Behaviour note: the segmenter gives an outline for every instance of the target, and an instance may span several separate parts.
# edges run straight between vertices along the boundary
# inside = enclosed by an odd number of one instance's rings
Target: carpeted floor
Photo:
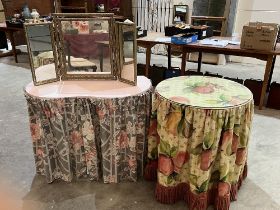
[[[127,183],[108,185],[100,183],[82,182],[72,183],[56,182],[52,184],[46,184],[44,177],[35,175],[33,154],[28,123],[28,117],[25,99],[23,95],[23,87],[31,81],[31,74],[28,68],[27,59],[27,55],[19,55],[20,64],[14,64],[12,57],[0,59],[0,89],[1,93],[0,106],[0,210],[4,209],[5,203],[12,203],[10,209],[38,210],[43,209],[72,209],[127,210],[148,210],[153,209],[158,210],[187,209],[184,203],[180,202],[174,205],[164,205],[156,202],[153,195],[154,183],[143,181],[136,183]],[[279,137],[280,135],[280,111],[267,109],[260,111],[256,108],[254,119],[250,144],[249,155],[249,174],[240,191],[236,202],[231,203],[231,210],[275,210],[280,209],[280,151]],[[246,78],[262,78],[264,70],[264,66],[229,64],[225,66],[204,65],[202,67],[203,71],[219,72],[226,76]],[[280,68],[275,68],[274,80],[280,82]],[[167,63],[164,57],[155,56],[153,60],[159,63]],[[139,55],[139,62],[143,61],[143,56]],[[195,68],[196,64],[188,64],[191,68]],[[179,61],[174,60],[174,65],[179,65]]]

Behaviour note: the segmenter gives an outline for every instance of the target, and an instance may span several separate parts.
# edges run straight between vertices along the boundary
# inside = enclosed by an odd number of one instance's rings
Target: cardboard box
[[[279,29],[279,25],[278,24],[270,23],[254,22],[250,22],[249,25],[245,25],[243,28],[241,40],[240,48],[245,49],[250,49],[263,50],[270,51],[275,49],[276,41]]]

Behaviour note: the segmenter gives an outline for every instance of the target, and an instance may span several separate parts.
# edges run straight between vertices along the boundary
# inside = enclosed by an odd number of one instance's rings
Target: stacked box
[[[241,40],[240,48],[244,49],[248,49],[263,50],[270,51],[274,50],[279,29],[279,25],[278,24],[270,23],[254,22],[250,22],[249,25],[245,25],[243,28]]]

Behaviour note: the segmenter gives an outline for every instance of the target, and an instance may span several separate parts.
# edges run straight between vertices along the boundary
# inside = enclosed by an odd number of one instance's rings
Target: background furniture
[[[34,86],[32,82],[25,87],[25,95],[27,99],[32,140],[37,173],[45,176],[48,183],[52,182],[56,179],[61,179],[65,181],[71,181],[74,177],[78,179],[84,178],[97,181],[104,181],[104,183],[114,183],[124,181],[135,181],[143,175],[144,167],[144,162],[146,158],[146,147],[147,129],[149,118],[152,87],[149,79],[143,77],[138,77],[137,86],[133,86],[117,81],[67,81],[52,83],[41,86]]]
[[[187,5],[174,5],[173,7],[173,23],[175,23],[179,21],[177,20],[175,21],[174,19],[177,18],[179,18],[180,21],[186,23],[189,23],[189,6]]]
[[[103,72],[103,66],[104,68],[103,64],[104,56],[107,57],[108,55],[108,50],[110,46],[109,43],[109,41],[96,41],[96,43],[99,50],[100,48],[99,61],[100,67],[100,71]],[[105,50],[105,54],[104,52]]]
[[[92,8],[90,9],[94,12],[97,12],[96,8],[97,4],[104,4],[105,9],[104,12],[112,12],[116,15],[123,16],[125,20],[126,19],[131,19],[129,20],[133,21],[132,6],[132,0],[92,0],[91,6]]]
[[[231,16],[235,14],[236,6],[236,1],[234,0],[210,0],[206,1],[194,0],[193,5],[193,9],[192,18],[191,22],[194,24],[205,24],[213,27],[215,34],[213,35],[230,36],[232,35],[233,24],[232,21],[235,21],[233,17]]]
[[[56,7],[56,11],[60,12],[77,13],[85,13],[89,12],[91,13],[96,12],[100,12],[97,8],[98,3],[99,4],[103,4],[104,6],[104,11],[102,12],[109,13],[113,13],[117,16],[122,16],[122,19],[128,19],[133,20],[132,9],[132,0],[55,0]],[[117,18],[120,19],[120,17]]]
[[[23,30],[23,28],[9,27],[5,24],[7,23],[0,23],[0,31],[1,31],[5,32],[8,36],[10,40],[12,48],[12,51],[10,52],[1,53],[0,56],[1,57],[13,55],[15,59],[15,62],[18,63],[17,55],[20,51],[16,49],[16,46],[14,33],[18,32],[18,31],[22,32]]]
[[[87,13],[88,11],[88,1],[86,0],[55,0],[55,4],[56,12],[61,13]]]
[[[269,84],[269,78],[272,73],[271,73],[273,61],[274,56],[280,55],[280,46],[278,43],[274,51],[265,51],[251,50],[241,49],[239,45],[228,45],[224,47],[220,47],[205,45],[203,45],[198,42],[193,43],[186,45],[178,45],[183,48],[182,52],[181,75],[185,75],[186,66],[186,62],[187,54],[193,52],[202,52],[218,54],[231,55],[246,57],[250,57],[266,61],[266,65],[264,73],[264,77],[262,85],[262,90],[260,102],[259,109],[262,109],[265,101],[266,91]],[[149,33],[147,37],[137,39],[138,45],[142,47],[147,48],[146,55],[146,64],[145,75],[148,76],[149,69],[151,56],[151,49],[154,45],[159,44],[164,44],[168,46],[175,45],[168,41],[162,41],[157,38],[166,38],[163,33],[151,32],[153,33]],[[216,37],[219,39],[225,39],[229,40],[231,37]],[[169,62],[171,62],[171,56],[169,56]]]
[[[98,58],[99,56],[99,48],[98,50],[99,45],[98,41],[108,41],[109,39],[109,33],[95,33],[93,34],[65,34],[64,36],[65,42],[66,40],[69,44],[71,53],[72,56],[79,57],[87,58],[89,57]],[[110,55],[107,51],[106,56]]]
[[[1,31],[0,34],[0,49],[8,49],[8,46],[6,34],[5,32]],[[5,21],[5,17],[4,10],[1,0],[0,3],[0,22],[4,22]]]
[[[214,31],[214,36],[231,36],[234,28],[234,18],[236,11],[236,4],[237,4],[235,0],[212,0],[204,1],[194,0],[193,5],[193,12],[191,20],[192,24],[205,24],[212,27]],[[198,62],[198,67],[201,68],[201,62],[205,63],[218,64],[226,64],[226,57],[223,55],[219,55],[203,53],[203,58],[201,53],[192,53],[188,56],[190,61]]]
[[[227,19],[226,17],[222,17],[204,16],[192,16],[191,19],[191,24],[194,25],[205,25],[209,26],[213,28],[213,35],[216,36],[226,36],[227,27],[226,29],[227,23]],[[197,61],[198,65],[198,71],[202,70],[201,69],[202,58],[202,54],[201,52],[199,53],[198,54],[196,59],[196,54],[190,54],[190,61]],[[218,64],[220,57],[219,58],[217,54],[217,61],[213,62],[216,64]]]
[[[46,0],[42,1],[34,0],[19,0],[15,1],[7,0],[2,0],[3,5],[4,7],[6,19],[8,19],[14,15],[16,13],[21,13],[22,7],[26,4],[27,4],[31,12],[31,9],[36,9],[40,15],[48,15],[53,12],[54,12],[54,0]]]
[[[221,17],[205,16],[192,16],[191,19],[191,25],[205,25],[213,27],[213,30],[214,36],[225,36],[226,34],[226,23],[227,19],[225,17]]]
[[[6,20],[9,20],[16,13],[21,13],[22,9],[22,7],[26,4],[27,4],[31,12],[31,9],[37,9],[38,13],[41,15],[49,15],[49,14],[54,12],[54,0],[46,0],[42,1],[34,0],[18,0],[14,1],[8,0],[2,0],[3,5],[5,14]],[[23,31],[15,31],[14,34],[14,39],[15,45],[21,45],[26,44],[26,42],[25,35]]]
[[[66,46],[67,50],[66,51],[67,57],[67,61],[68,67],[70,71],[81,70],[85,70],[90,69],[94,72],[95,72],[97,68],[96,64],[92,62],[87,59],[83,58],[76,58],[71,56],[70,43],[68,42],[66,42]]]
[[[146,179],[153,180],[157,180],[157,185],[155,191],[156,198],[160,203],[172,204],[179,200],[185,200],[190,210],[201,209],[199,210],[207,209],[208,206],[214,204],[216,209],[221,209],[225,210],[229,209],[230,201],[237,200],[237,192],[243,180],[247,175],[247,168],[246,164],[249,139],[253,113],[254,109],[252,93],[245,86],[228,80],[212,77],[191,76],[189,77],[177,77],[163,81],[156,87],[153,99],[153,103],[148,140],[148,154],[149,162],[146,167],[145,175]]]

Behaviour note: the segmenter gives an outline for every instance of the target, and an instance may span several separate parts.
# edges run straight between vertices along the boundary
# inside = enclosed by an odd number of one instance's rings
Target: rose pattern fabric
[[[140,95],[130,97],[109,99],[95,98],[69,98],[45,99],[33,97],[25,93],[28,107],[30,122],[30,127],[37,173],[46,176],[47,182],[50,183],[57,179],[61,179],[65,181],[71,181],[74,179],[88,179],[96,181],[102,180],[106,183],[114,183],[124,181],[135,181],[143,175],[145,161],[147,153],[147,147],[146,142],[148,130],[152,89]]]
[[[150,128],[148,138],[148,165],[158,161],[156,197],[160,202],[167,203],[172,203],[177,200],[171,196],[177,197],[179,191],[174,190],[173,194],[171,193],[174,188],[181,189],[182,184],[186,184],[191,194],[199,196],[201,206],[199,207],[194,204],[196,198],[192,197],[195,200],[189,206],[190,209],[207,209],[207,197],[205,193],[209,192],[213,189],[217,189],[218,196],[222,196],[229,197],[229,194],[238,183],[244,172],[247,156],[247,151],[254,107],[252,99],[241,106],[231,107],[223,109],[206,109],[179,104],[166,99],[156,92],[153,96]],[[204,87],[195,90],[204,94],[212,92],[212,85],[206,89]],[[206,202],[202,206],[201,202]],[[156,139],[158,135],[160,139]]]

